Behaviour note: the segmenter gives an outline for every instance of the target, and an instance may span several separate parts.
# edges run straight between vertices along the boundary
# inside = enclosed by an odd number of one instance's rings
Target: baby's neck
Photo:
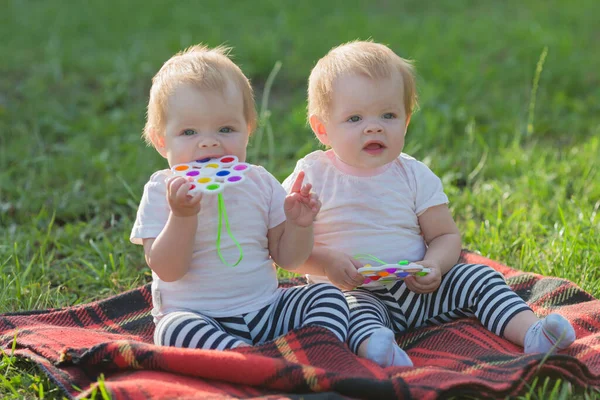
[[[382,166],[375,168],[360,168],[352,166],[346,163],[339,158],[332,149],[326,150],[326,154],[337,169],[343,173],[348,175],[360,177],[369,177],[378,175],[382,173],[388,169],[391,163],[386,164]]]

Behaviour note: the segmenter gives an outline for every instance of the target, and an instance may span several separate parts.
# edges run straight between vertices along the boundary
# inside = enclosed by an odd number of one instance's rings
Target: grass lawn
[[[402,56],[416,60],[421,109],[413,116],[404,151],[424,161],[442,178],[455,217],[463,233],[464,246],[520,269],[570,279],[598,298],[600,289],[600,54],[598,50],[599,29],[596,0],[479,2],[470,0],[424,1],[206,1],[20,1],[2,0],[0,16],[0,292],[0,313],[80,304],[136,287],[151,279],[140,248],[129,243],[128,238],[144,183],[154,170],[166,167],[166,161],[140,140],[151,77],[171,54],[197,42],[233,45],[236,60],[253,81],[260,105],[267,79],[278,61],[282,62],[263,113],[263,128],[251,142],[248,161],[264,165],[281,180],[293,169],[296,159],[319,147],[305,123],[305,87],[310,68],[330,47],[348,40],[370,38],[389,45]],[[61,398],[60,392],[34,365],[5,356],[0,358],[0,398]],[[597,392],[585,392],[560,382],[534,385],[526,398],[600,397]]]

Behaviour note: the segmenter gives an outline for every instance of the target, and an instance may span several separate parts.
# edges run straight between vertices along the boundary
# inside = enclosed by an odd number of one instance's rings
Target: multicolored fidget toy
[[[421,265],[404,260],[394,264],[389,264],[369,254],[358,254],[353,257],[356,259],[365,259],[379,263],[380,265],[375,266],[368,264],[356,270],[365,277],[363,284],[366,284],[377,280],[380,283],[385,283],[403,279],[411,275],[416,276],[426,276],[431,270],[422,266]]]
[[[223,191],[226,187],[242,183],[245,179],[245,174],[251,169],[251,165],[243,162],[239,162],[238,157],[231,155],[215,158],[206,158],[194,161],[190,163],[178,164],[171,167],[172,172],[176,175],[187,178],[192,184],[188,194],[194,194],[200,192],[207,194],[217,194],[218,198],[218,212],[219,218],[217,231],[216,246],[219,257],[224,264],[234,267],[238,265],[243,258],[243,252],[241,246],[232,234],[223,197]],[[239,259],[233,264],[228,263],[222,256],[220,247],[223,220],[225,223],[226,229],[229,236],[236,245],[239,252]]]
[[[244,181],[246,172],[252,168],[250,164],[240,162],[236,156],[225,156],[217,158],[206,158],[183,164],[174,165],[171,169],[174,174],[182,176],[192,180],[192,186],[189,193],[193,194],[199,191],[206,193],[220,193],[228,186],[238,184]]]

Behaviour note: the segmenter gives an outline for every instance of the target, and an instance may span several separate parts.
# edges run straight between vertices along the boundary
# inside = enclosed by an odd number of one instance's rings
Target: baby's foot
[[[413,366],[413,364],[406,352],[401,349],[396,342],[394,334],[390,329],[383,327],[373,332],[367,344],[366,357],[382,367],[397,366]]]
[[[558,314],[549,314],[548,316],[531,326],[526,333],[524,349],[524,353],[546,353],[553,349],[561,350],[570,346],[576,338],[574,330],[568,320]]]

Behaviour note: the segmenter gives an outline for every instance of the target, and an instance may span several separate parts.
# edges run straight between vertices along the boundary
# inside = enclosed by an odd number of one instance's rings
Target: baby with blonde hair
[[[330,282],[343,289],[350,308],[349,345],[354,352],[383,366],[412,366],[411,358],[396,344],[395,335],[420,326],[438,324],[462,317],[476,317],[489,330],[524,348],[526,353],[564,349],[575,340],[575,332],[569,322],[557,313],[540,320],[520,297],[509,288],[500,274],[488,266],[458,263],[461,250],[460,233],[451,215],[441,181],[425,164],[402,152],[407,128],[417,102],[414,72],[411,62],[400,57],[385,45],[357,40],[334,48],[315,65],[309,78],[308,97],[308,121],[319,142],[331,149],[316,151],[299,160],[294,171],[283,184],[289,192],[298,176],[306,176],[320,195],[322,207],[314,222],[315,246],[310,257],[298,271],[308,274],[309,282]],[[352,256],[366,253],[391,264],[404,260],[417,263],[431,271],[425,276],[410,276],[403,280],[364,283],[364,278],[356,270],[364,265]]]
[[[167,61],[153,78],[147,110],[147,121],[143,132],[143,136],[147,143],[155,146],[165,134],[167,105],[170,96],[178,86],[184,84],[208,91],[239,90],[239,94],[242,100],[243,116],[248,124],[247,129],[250,134],[255,130],[257,123],[257,116],[254,101],[253,91],[249,81],[238,66],[230,60],[228,56],[232,49],[222,45],[211,49],[204,45],[200,44],[178,53]]]
[[[331,284],[315,284],[285,289],[279,288],[274,262],[284,269],[294,270],[308,258],[313,246],[313,220],[320,208],[320,201],[300,174],[288,196],[276,179],[262,167],[253,164],[244,176],[243,183],[226,187],[222,198],[214,194],[190,193],[193,183],[167,169],[153,173],[145,187],[130,238],[133,243],[143,245],[146,261],[152,272],[152,313],[156,324],[154,342],[160,345],[220,350],[263,343],[300,326],[315,325],[329,330],[341,341],[347,340],[348,306],[340,290]],[[169,166],[231,155],[244,163],[249,136],[256,126],[256,110],[250,83],[239,67],[231,61],[226,47],[210,48],[198,45],[176,54],[167,61],[153,78],[144,137],[168,162]],[[222,221],[220,211],[223,205],[228,212],[227,231],[231,227],[234,238],[219,239]],[[234,266],[230,265],[237,257],[239,262]]]

